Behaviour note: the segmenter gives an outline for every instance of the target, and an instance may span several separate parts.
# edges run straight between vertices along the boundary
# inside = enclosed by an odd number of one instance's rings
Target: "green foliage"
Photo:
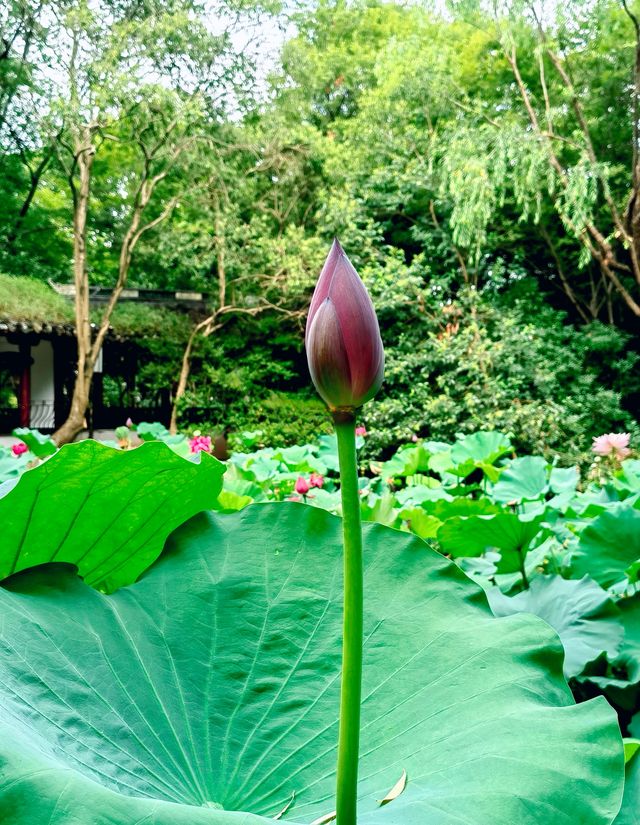
[[[163,349],[173,354],[174,361],[187,340],[191,324],[188,316],[180,312],[163,307],[131,302],[122,302],[116,307],[112,318],[111,325],[116,333],[124,337],[131,338],[140,346],[147,349],[155,355],[160,355]]]
[[[329,433],[332,428],[331,420],[324,405],[316,399],[292,394],[272,393],[264,399],[252,405],[244,417],[238,422],[254,431],[261,431],[260,442],[265,444],[289,446],[302,442],[314,440],[321,433]]]
[[[380,400],[365,411],[365,420],[373,435],[371,446],[376,453],[413,434],[450,441],[457,433],[469,433],[479,429],[497,429],[514,434],[514,444],[521,451],[538,453],[561,452],[569,462],[580,458],[581,446],[598,433],[623,429],[636,432],[637,424],[623,406],[625,396],[631,398],[637,391],[637,377],[626,378],[637,356],[630,354],[618,360],[626,335],[609,330],[603,335],[598,324],[582,332],[563,325],[561,316],[549,310],[532,314],[524,301],[508,306],[474,298],[443,306],[438,315],[423,319],[421,331],[408,325],[397,341],[388,343],[386,380]]]
[[[195,375],[181,404],[181,424],[215,432],[230,430],[231,443],[240,445],[243,431],[260,431],[259,443],[276,447],[311,441],[320,434],[331,430],[331,420],[324,405],[306,389],[301,390],[303,358],[296,332],[276,316],[263,320],[263,329],[268,333],[265,339],[258,337],[255,328],[246,331],[243,325],[231,325],[223,331],[201,341],[194,362]]]
[[[162,144],[151,164],[160,179],[142,222],[165,218],[140,236],[131,261],[130,284],[163,288],[197,288],[209,293],[211,310],[228,309],[209,338],[196,340],[192,373],[182,407],[184,425],[231,423],[239,431],[254,427],[252,409],[272,392],[297,392],[304,383],[301,325],[266,307],[302,314],[331,236],[338,233],[374,297],[388,354],[386,396],[370,420],[373,453],[392,449],[413,433],[452,441],[456,433],[495,428],[516,434],[518,449],[540,455],[552,448],[574,461],[580,445],[598,431],[633,427],[640,390],[635,322],[584,244],[583,226],[593,220],[620,260],[619,277],[633,293],[619,226],[612,226],[608,197],[623,217],[630,188],[632,130],[627,97],[633,58],[631,21],[613,0],[591,6],[577,2],[568,16],[559,6],[546,17],[548,43],[569,63],[578,98],[574,102],[523,6],[453,3],[449,13],[383,2],[322,2],[294,11],[295,33],[286,39],[270,76],[256,86],[247,55],[235,54],[231,38],[211,34],[201,8],[185,0],[87,4],[66,0],[60,14],[48,14],[48,4],[9,3],[3,25],[32,33],[31,52],[22,57],[14,42],[0,70],[7,85],[0,94],[0,192],[5,209],[0,217],[1,267],[6,273],[69,280],[71,198],[64,164],[74,125],[82,124],[87,99],[71,100],[63,56],[75,31],[83,50],[78,72],[97,114],[88,239],[91,282],[112,286],[144,159],[141,147]],[[147,400],[175,389],[188,328],[178,319],[122,304],[113,326],[144,343],[138,396]],[[513,47],[540,126],[558,136],[551,144],[567,180],[549,162],[549,143],[533,129],[508,57]],[[270,4],[243,3],[239,12],[255,20]],[[590,132],[595,163],[575,109],[578,102]],[[3,120],[5,94],[11,99],[12,129]],[[0,281],[0,309],[9,299],[10,282]],[[43,306],[39,316],[53,321],[59,308]],[[188,407],[210,410],[203,419],[187,415]],[[39,306],[25,294],[24,313]],[[166,143],[161,142],[166,124],[174,124]],[[253,90],[267,86],[262,100]]]
[[[4,783],[0,793],[2,805],[17,825],[38,819],[66,825],[86,813],[93,822],[126,825],[147,817],[158,823],[234,823],[237,819],[257,825],[277,817],[303,824],[328,813],[333,794],[342,619],[338,595],[342,555],[339,520],[312,508],[288,504],[255,506],[233,516],[197,516],[174,534],[166,551],[140,581],[111,595],[100,594],[59,565],[27,571],[6,581],[0,596],[9,646],[0,659]],[[418,540],[372,524],[366,527],[365,703],[361,766],[360,819],[365,825],[419,818],[420,822],[453,825],[463,816],[470,823],[546,825],[551,802],[558,825],[608,825],[618,809],[622,791],[623,755],[614,715],[602,700],[575,706],[562,677],[557,637],[547,626],[529,615],[495,620],[476,585]],[[405,769],[410,779],[406,790],[385,807],[378,802]],[[158,510],[148,526],[164,523]]]

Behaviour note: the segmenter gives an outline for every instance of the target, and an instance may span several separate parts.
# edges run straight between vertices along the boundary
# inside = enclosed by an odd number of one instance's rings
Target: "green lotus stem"
[[[362,681],[363,637],[363,569],[362,536],[355,436],[355,414],[349,413],[334,413],[335,426],[338,444],[343,522],[344,566],[344,602],[342,672],[340,708],[337,776],[337,801],[336,805],[337,825],[356,825],[359,747]]]

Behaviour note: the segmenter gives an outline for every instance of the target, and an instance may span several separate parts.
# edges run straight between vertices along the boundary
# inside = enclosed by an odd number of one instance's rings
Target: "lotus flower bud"
[[[309,492],[311,485],[304,477],[300,476],[296,480],[294,489],[298,494],[305,495]]]
[[[29,448],[23,441],[19,441],[11,446],[11,451],[14,456],[17,457],[27,452]]]
[[[305,340],[309,369],[315,387],[332,412],[351,412],[372,398],[381,386],[384,372],[384,352],[377,317],[368,292],[338,241],[335,239],[316,286],[308,314]]]

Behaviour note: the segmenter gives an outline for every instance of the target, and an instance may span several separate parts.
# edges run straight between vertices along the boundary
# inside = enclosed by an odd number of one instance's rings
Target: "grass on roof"
[[[115,307],[111,320],[111,325],[117,333],[128,338],[143,337],[160,337],[169,338],[175,341],[186,341],[192,322],[184,312],[173,310],[166,307],[125,301]],[[92,317],[96,322],[100,317],[100,307],[92,311]]]
[[[0,320],[58,324],[65,323],[74,323],[74,311],[73,304],[53,290],[48,284],[32,278],[12,276],[0,273]]]
[[[74,323],[75,318],[73,301],[59,294],[46,283],[29,277],[13,276],[0,273],[0,320],[6,321],[55,324]],[[125,301],[116,306],[111,319],[111,325],[116,333],[127,338],[164,337],[183,342],[188,337],[191,321],[186,314],[165,307]],[[105,306],[97,306],[91,310],[92,322],[99,323]]]

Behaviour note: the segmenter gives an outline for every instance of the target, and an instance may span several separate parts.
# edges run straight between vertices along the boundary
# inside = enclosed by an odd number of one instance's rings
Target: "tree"
[[[490,18],[486,14],[482,3],[458,3],[459,11],[492,34],[514,80],[508,105],[497,115],[480,106],[468,108],[476,113],[475,126],[502,148],[494,151],[494,168],[500,173],[491,189],[504,188],[510,179],[525,215],[535,215],[550,252],[558,263],[558,272],[568,296],[583,319],[596,317],[604,304],[609,322],[614,320],[612,297],[617,296],[635,317],[640,317],[640,235],[638,141],[638,100],[640,92],[640,26],[637,17],[624,2],[622,8],[611,3],[574,2],[557,7],[555,20],[540,4],[518,1],[492,5]],[[599,276],[597,284],[592,281],[590,299],[584,300],[564,275],[556,247],[541,221],[540,199],[547,199],[568,234],[582,246],[581,265],[595,263]],[[636,40],[633,55],[621,43],[632,31]],[[511,169],[495,160],[497,150],[511,159]],[[608,75],[602,80],[602,62],[594,59],[597,54],[608,61]],[[536,175],[522,175],[522,160],[537,171]],[[606,102],[601,95],[602,86],[609,83]],[[629,171],[621,175],[622,163]],[[524,118],[518,118],[517,103]]]
[[[11,269],[19,271],[18,259],[22,251],[21,236],[27,229],[35,197],[44,175],[54,160],[59,128],[46,119],[53,86],[48,72],[52,59],[52,49],[60,30],[60,16],[68,6],[67,0],[55,4],[49,0],[9,0],[0,10],[0,186],[3,191],[3,213],[0,222],[0,237],[3,241],[1,263]],[[46,225],[51,237],[55,230],[46,216],[39,214],[34,223]],[[29,274],[33,274],[34,256],[29,254]]]
[[[183,354],[173,405],[170,428],[173,433],[177,430],[180,403],[187,390],[194,348],[199,338],[207,338],[223,329],[231,319],[242,317],[256,318],[264,313],[276,313],[299,321],[322,253],[317,241],[305,237],[305,230],[299,223],[306,215],[308,190],[313,184],[308,152],[303,145],[288,141],[284,145],[277,133],[260,131],[257,135],[247,129],[229,131],[224,142],[218,145],[210,160],[211,173],[206,187],[196,192],[190,208],[192,218],[183,229],[189,232],[191,246],[201,251],[202,282],[211,294],[208,315],[194,324]],[[180,246],[174,237],[170,242],[173,247]]]
[[[52,108],[62,126],[56,156],[67,178],[73,207],[73,267],[78,358],[76,377],[68,418],[53,436],[59,445],[73,439],[84,425],[94,367],[109,329],[111,316],[129,276],[133,256],[142,236],[166,220],[199,172],[191,156],[206,135],[210,98],[231,70],[224,64],[225,38],[210,36],[187,3],[159,2],[143,8],[136,3],[98,6],[79,0],[64,16],[62,52],[66,78],[63,92]],[[104,154],[125,160],[109,181],[117,195],[110,220],[119,235],[112,293],[94,332],[91,322],[89,300],[92,244],[90,240],[92,187],[96,161]]]

